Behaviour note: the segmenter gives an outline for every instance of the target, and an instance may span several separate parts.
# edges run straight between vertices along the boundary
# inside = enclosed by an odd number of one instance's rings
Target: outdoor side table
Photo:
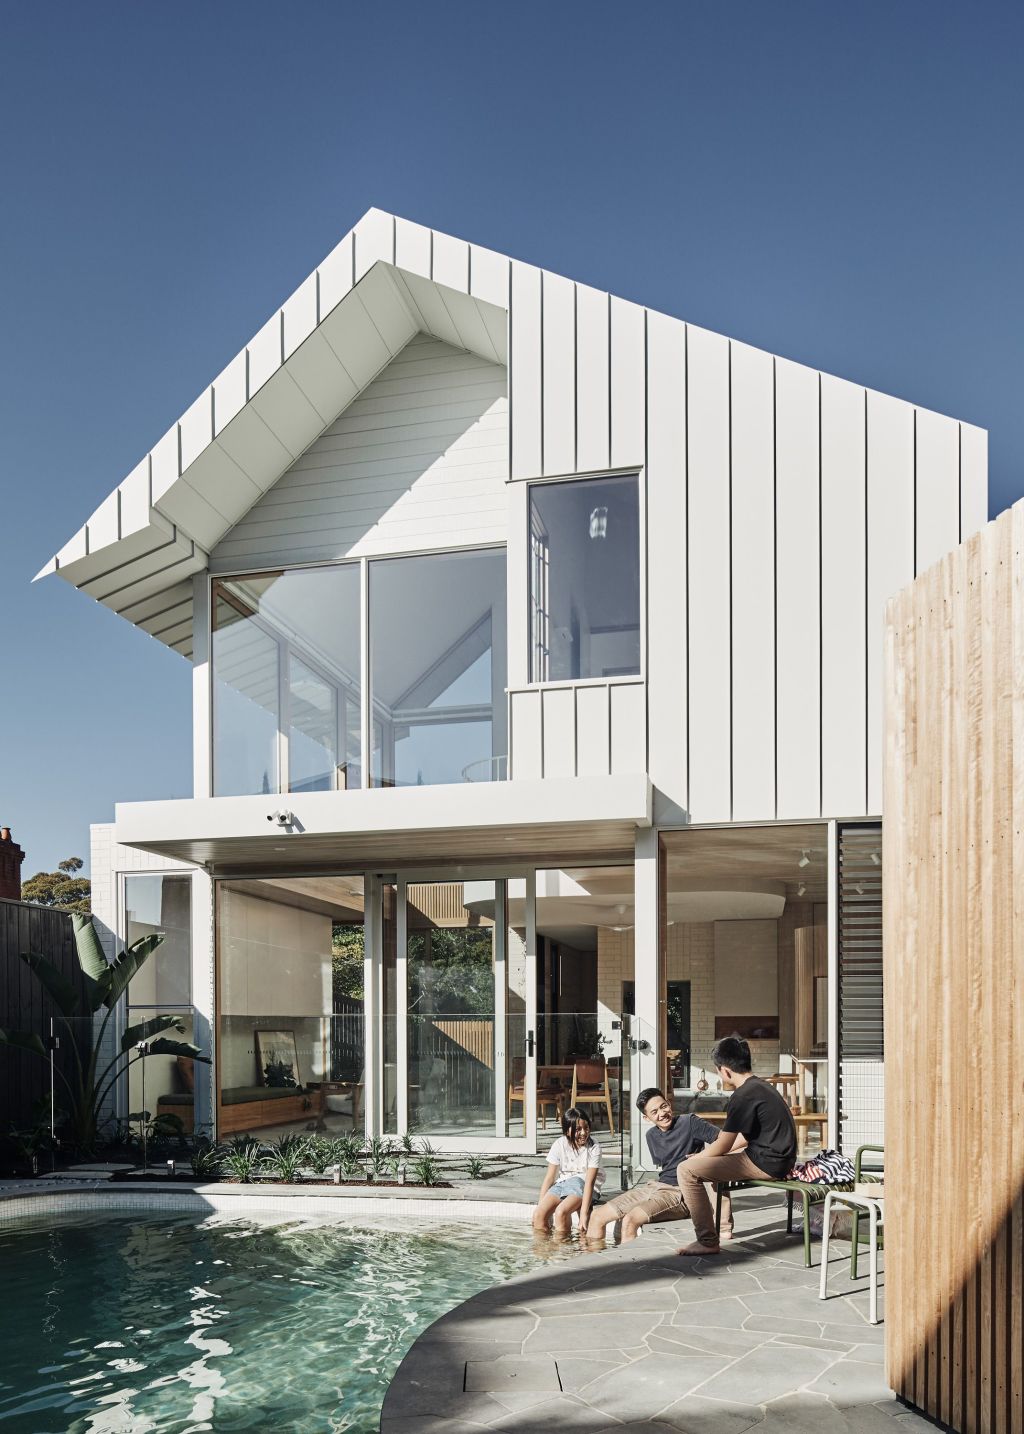
[[[869,1322],[877,1325],[878,1232],[880,1227],[884,1227],[884,1196],[870,1196],[849,1191],[829,1190],[825,1200],[823,1217],[821,1271],[819,1298],[823,1300],[827,1298],[828,1249],[830,1233],[830,1215],[833,1202],[838,1201],[854,1209],[863,1209],[868,1213],[870,1225],[869,1265],[870,1277]]]

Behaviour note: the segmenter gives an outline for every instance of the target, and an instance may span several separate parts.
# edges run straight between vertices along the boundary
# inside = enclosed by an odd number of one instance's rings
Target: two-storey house
[[[425,1135],[441,1148],[531,1150],[576,1083],[602,1131],[626,1118],[626,1161],[640,1146],[627,1092],[665,1082],[683,1104],[722,1108],[708,1052],[719,1034],[747,1034],[760,1073],[779,1076],[809,1138],[853,1144],[878,1132],[882,1107],[881,919],[883,603],[987,519],[987,458],[984,432],[383,212],[371,209],[154,446],[46,567],[181,654],[194,675],[194,796],[117,806],[115,823],[93,830],[95,908],[115,942],[158,927],[167,939],[129,994],[131,1011],[179,1009],[213,1067],[150,1060],[146,1103],[225,1133],[305,1126]]]

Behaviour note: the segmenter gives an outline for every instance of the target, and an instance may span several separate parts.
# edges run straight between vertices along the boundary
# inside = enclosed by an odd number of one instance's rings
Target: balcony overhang
[[[547,861],[596,857],[632,860],[636,830],[652,823],[652,789],[647,776],[637,775],[298,794],[214,798],[119,804],[115,814],[115,840],[122,845],[200,865],[215,873],[321,872],[420,865]],[[284,826],[274,817],[277,812],[294,819]]]

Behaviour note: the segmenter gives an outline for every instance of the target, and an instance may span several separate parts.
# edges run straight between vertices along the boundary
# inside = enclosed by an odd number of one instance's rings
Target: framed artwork
[[[290,1030],[255,1030],[255,1039],[259,1084],[272,1087],[297,1088],[301,1085],[299,1075],[294,1031]]]

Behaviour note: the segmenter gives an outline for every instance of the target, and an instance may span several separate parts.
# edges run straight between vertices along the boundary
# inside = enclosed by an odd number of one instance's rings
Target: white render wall
[[[420,332],[402,350],[227,534],[211,555],[211,569],[218,571],[422,549],[505,542],[507,530],[508,416],[506,369]]]

